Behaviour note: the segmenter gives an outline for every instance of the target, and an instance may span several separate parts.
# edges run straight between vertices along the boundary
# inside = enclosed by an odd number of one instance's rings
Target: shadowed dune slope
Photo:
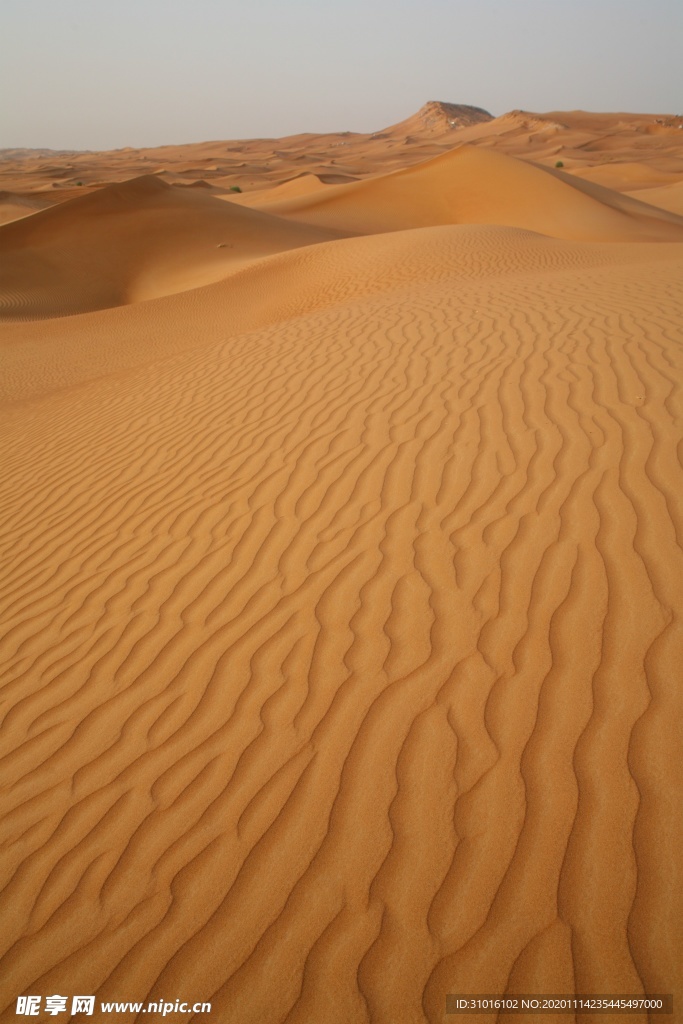
[[[548,168],[532,165],[504,155],[469,146],[463,146],[425,162],[369,180],[329,188],[306,196],[266,203],[261,208],[298,221],[361,234],[448,223],[485,223],[520,227],[563,239],[593,241],[683,241],[683,219],[594,184]]]
[[[50,205],[48,201],[41,199],[39,194],[28,195],[14,194],[3,190],[0,194],[0,224],[7,223],[30,215]]]
[[[0,228],[0,318],[37,318],[54,317],[124,304],[188,289],[222,277],[239,264],[264,255],[336,237],[335,231],[289,223],[264,213],[231,206],[200,189],[178,189],[151,175],[105,188]]]
[[[0,1013],[14,1022],[16,994],[92,993],[102,1000],[207,1000],[219,1024],[443,1024],[447,992],[660,993],[683,997],[681,688],[683,245],[568,244],[507,227],[444,226],[331,242],[269,256],[226,279],[188,292],[58,320],[2,325],[8,400],[0,406],[0,571],[2,751],[0,755]],[[154,1024],[160,1014],[117,1014],[124,1024]]]
[[[649,204],[683,217],[683,182],[677,182],[677,183],[655,188],[651,188],[631,193],[632,196],[641,199]]]

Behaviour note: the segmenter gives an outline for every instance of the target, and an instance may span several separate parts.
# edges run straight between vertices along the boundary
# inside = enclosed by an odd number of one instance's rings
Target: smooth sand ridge
[[[265,190],[257,190],[241,194],[229,193],[224,194],[223,198],[244,206],[260,207],[265,202],[270,202],[324,192],[329,184],[335,183],[323,180],[323,176],[309,173],[304,173]]]
[[[683,217],[683,182],[676,183],[656,188],[652,188],[630,193],[633,197],[642,197],[643,201]]]
[[[26,196],[5,191],[0,193],[0,224],[10,222],[30,215],[50,205],[47,201],[43,200],[37,195]]]
[[[288,223],[258,211],[241,210],[199,190],[174,188],[154,176],[145,176],[72,200],[0,228],[0,318],[47,318],[109,307],[185,290],[225,276],[231,268],[267,254],[338,237],[335,231]]]
[[[469,146],[463,146],[425,162],[369,180],[329,188],[307,196],[270,202],[265,195],[260,208],[292,220],[357,233],[370,233],[447,223],[486,223],[518,227],[570,240],[597,241],[683,241],[683,219],[557,170],[532,165],[504,155]]]
[[[16,993],[96,993],[100,999],[210,1000],[220,1024],[442,1024],[447,992],[670,992],[682,1000],[681,665],[683,245],[578,245],[494,227],[439,227],[316,245],[270,257],[217,284],[152,301],[58,320],[3,326],[9,352],[22,352],[27,383],[43,374],[50,341],[56,346],[53,391],[3,409],[0,526],[3,712],[0,1006],[13,1021]],[[260,325],[250,304],[263,298],[273,322]],[[116,361],[128,344],[144,363]]]

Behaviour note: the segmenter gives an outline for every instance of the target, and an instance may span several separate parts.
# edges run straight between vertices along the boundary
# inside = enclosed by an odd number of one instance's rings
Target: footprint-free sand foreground
[[[411,1024],[494,1020],[497,1014],[446,1016],[446,994],[674,994],[674,1017],[637,1012],[608,1020],[683,1020],[683,685],[683,215],[683,135],[675,118],[514,112],[496,120],[476,109],[431,103],[416,116],[382,133],[206,145],[155,151],[86,154],[6,153],[0,163],[0,299],[2,378],[2,566],[0,1010],[14,1022],[19,996],[42,996],[41,1019],[67,1020],[74,995],[95,995],[94,1021],[160,1021],[147,1002],[211,1002],[211,1012],[170,1013],[165,1019],[224,1024]],[[69,997],[63,1016],[45,1015],[45,996]],[[141,1009],[106,1013],[103,1001],[142,1001]],[[587,1010],[559,1020],[604,1020]]]

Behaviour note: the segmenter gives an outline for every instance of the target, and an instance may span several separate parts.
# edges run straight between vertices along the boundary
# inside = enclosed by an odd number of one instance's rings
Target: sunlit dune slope
[[[683,219],[553,169],[544,168],[472,146],[464,146],[417,165],[382,176],[289,199],[262,200],[261,208],[292,220],[357,233],[371,233],[438,224],[483,223],[520,227],[563,239],[594,241],[646,241],[683,240]]]
[[[683,998],[681,689],[683,245],[567,243],[510,227],[446,225],[329,242],[274,254],[202,288],[75,317],[2,325],[4,401],[0,409],[0,694],[3,714],[0,759],[0,1013],[15,1023],[16,994],[93,993],[99,1000],[210,1000],[212,1014],[186,1014],[187,1024],[444,1024],[446,993],[667,993]],[[121,1024],[156,1024],[160,1013],[118,1014]]]
[[[229,205],[200,189],[181,189],[170,186],[155,176],[145,176],[81,197],[0,228],[0,318],[54,317],[128,303],[192,288],[221,277],[240,263],[272,253],[337,237],[336,231],[289,223],[264,213]]]
[[[270,188],[251,191],[242,194],[226,193],[223,197],[226,201],[230,201],[243,206],[258,208],[271,203],[309,195],[313,193],[324,193],[331,184],[340,184],[322,180],[322,175],[304,173]]]

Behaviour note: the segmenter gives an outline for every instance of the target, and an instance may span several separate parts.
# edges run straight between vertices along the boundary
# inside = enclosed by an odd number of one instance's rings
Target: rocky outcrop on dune
[[[554,119],[523,110],[517,109],[507,113],[496,119],[501,126],[510,129],[518,128],[528,131],[550,131],[567,129],[567,124]]]
[[[493,120],[493,115],[482,108],[461,104],[456,104],[439,101],[428,101],[416,114],[384,131],[394,133],[400,133],[404,132],[408,135],[421,137],[430,136],[439,136],[452,132],[457,129],[468,127]]]
[[[438,127],[463,127],[491,120],[493,116],[481,107],[437,101],[428,101],[420,110],[416,116],[427,127],[433,126]]]

